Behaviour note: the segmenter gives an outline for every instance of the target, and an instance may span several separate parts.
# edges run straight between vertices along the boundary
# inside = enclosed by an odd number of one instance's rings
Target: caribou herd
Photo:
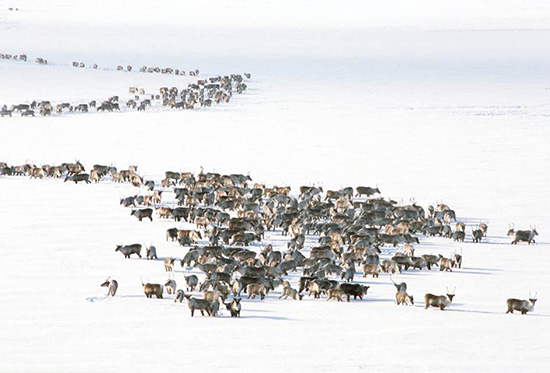
[[[250,73],[239,74],[221,75],[196,80],[184,87],[160,87],[157,92],[146,92],[144,88],[136,87],[129,87],[127,92],[130,96],[125,102],[119,101],[119,95],[113,95],[106,99],[53,103],[48,100],[30,100],[25,103],[9,105],[5,104],[1,105],[0,116],[12,116],[15,112],[24,117],[34,116],[38,114],[42,116],[60,115],[64,113],[87,113],[94,109],[98,112],[110,112],[126,110],[146,111],[153,107],[169,109],[182,109],[193,110],[196,106],[205,107],[211,107],[213,103],[217,104],[229,102],[235,93],[242,94],[248,87],[244,80],[252,78]],[[144,73],[156,73],[180,75],[186,75],[186,70],[180,69],[142,66],[138,71]],[[0,54],[0,59],[9,59],[27,61],[27,55]],[[84,62],[73,61],[71,66],[79,68],[87,67]],[[187,75],[193,77],[199,76],[199,69],[187,71]],[[41,58],[36,58],[35,63],[47,64],[47,61]],[[131,72],[133,67],[127,64],[126,71]],[[121,64],[115,70],[120,71],[125,70]],[[92,68],[97,69],[97,64],[92,64]]]
[[[205,79],[200,79],[193,83],[189,83],[186,88],[170,87],[160,87],[157,94],[147,94],[143,88],[129,87],[129,93],[136,93],[122,105],[128,110],[145,111],[154,105],[160,108],[173,109],[193,109],[198,105],[211,108],[212,104],[229,103],[234,93],[241,94],[248,88],[241,74],[232,74],[227,76],[218,76]],[[94,108],[98,112],[108,112],[121,111],[121,103],[118,95],[113,95],[107,99],[73,103],[65,102],[54,104],[47,100],[34,100],[27,103],[17,104],[9,106],[5,104],[1,107],[0,113],[2,117],[18,113],[22,116],[34,116],[38,114],[44,116],[59,115],[65,113],[87,113]]]
[[[193,316],[196,310],[210,316],[220,315],[220,304],[234,317],[240,317],[242,297],[264,301],[274,289],[281,289],[278,299],[299,301],[305,298],[342,302],[368,300],[368,291],[387,278],[395,285],[395,304],[414,306],[414,300],[405,282],[396,283],[392,276],[407,271],[430,271],[437,266],[440,272],[461,271],[463,261],[462,248],[457,248],[450,257],[432,254],[416,255],[415,249],[425,237],[438,236],[463,243],[467,229],[471,230],[473,244],[487,238],[487,223],[467,224],[458,220],[455,211],[445,204],[437,203],[425,209],[412,200],[407,205],[382,196],[378,188],[359,186],[324,191],[321,186],[301,186],[297,195],[292,195],[290,187],[268,186],[253,182],[249,175],[206,172],[195,173],[176,171],[166,171],[162,180],[147,180],[139,174],[137,165],[120,170],[112,165],[94,165],[88,172],[80,161],[55,165],[10,165],[0,161],[0,175],[25,176],[40,179],[48,177],[87,183],[109,182],[130,183],[140,189],[138,194],[121,198],[120,204],[144,225],[158,220],[173,221],[175,226],[163,232],[165,245],[179,245],[188,252],[180,258],[157,256],[157,247],[145,245],[146,255],[142,258],[142,243],[117,244],[115,250],[128,259],[162,261],[164,270],[169,276],[164,284],[141,282],[146,297],[162,299],[165,292],[177,302],[186,302]],[[424,308],[435,307],[443,310],[452,304],[456,288],[442,295],[424,294]],[[533,311],[537,294],[527,300],[507,299],[507,312],[519,311],[523,314]],[[512,245],[522,242],[535,243],[536,229],[516,231],[511,224],[508,236],[513,236]],[[118,286],[116,280],[109,278],[100,285],[107,287],[109,296],[115,296]],[[280,235],[286,240],[286,247],[274,246],[269,236]],[[177,286],[178,272],[184,273],[185,289]],[[371,277],[368,285],[363,281],[353,281],[360,273],[363,278]]]

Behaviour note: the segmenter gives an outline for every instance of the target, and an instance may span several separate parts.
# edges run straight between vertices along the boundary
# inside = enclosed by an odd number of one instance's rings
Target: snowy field
[[[128,260],[114,250],[117,244],[155,244],[159,257],[183,257],[188,249],[165,240],[166,228],[187,226],[170,220],[138,221],[119,202],[119,198],[148,191],[107,180],[92,185],[68,183],[56,179],[32,180],[25,176],[0,176],[1,242],[0,372],[141,372],[195,369],[242,371],[388,371],[546,371],[549,363],[550,293],[545,264],[549,263],[550,126],[549,7],[544,1],[388,1],[383,3],[367,1],[202,1],[197,3],[129,1],[0,1],[0,52],[48,58],[48,65],[0,59],[0,106],[46,100],[75,103],[118,95],[126,102],[130,85],[152,92],[163,86],[186,86],[193,78],[115,71],[117,65],[159,65],[201,70],[198,78],[249,72],[248,89],[227,103],[182,112],[158,107],[145,112],[66,114],[22,119],[19,115],[0,118],[0,162],[47,164],[81,161],[87,170],[94,164],[115,164],[120,170],[134,163],[143,177],[160,182],[166,170],[250,174],[254,183],[291,186],[295,196],[302,185],[320,185],[325,190],[378,184],[382,196],[407,204],[412,197],[423,207],[440,202],[447,203],[468,226],[466,243],[421,236],[416,253],[450,255],[457,250],[463,251],[463,267],[452,272],[408,270],[393,277],[406,283],[416,302],[411,308],[395,306],[395,289],[387,274],[364,278],[359,266],[355,281],[371,287],[363,301],[331,302],[306,296],[302,301],[279,300],[280,287],[269,293],[265,301],[243,299],[241,319],[231,318],[224,309],[219,317],[190,316],[187,304],[174,303],[169,294],[162,300],[144,298],[140,279],[163,283],[167,280],[162,261]],[[525,316],[505,314],[507,297],[526,299],[531,291],[539,294],[535,310]],[[424,293],[445,294],[446,287],[457,288],[454,302],[444,311],[423,308]],[[536,245],[512,244],[506,234],[510,221],[519,229],[537,226]],[[474,245],[469,238],[472,226],[486,221],[489,237]],[[288,238],[273,230],[254,251],[271,241],[278,250],[285,250]],[[98,286],[110,275],[120,283],[116,298],[106,298],[106,289]],[[181,289],[188,271],[176,263],[174,276]],[[71,68],[73,60],[99,64],[99,70]],[[296,288],[301,271],[285,277]],[[306,248],[318,245],[316,236],[308,236]],[[385,247],[380,255],[385,260],[396,251]]]

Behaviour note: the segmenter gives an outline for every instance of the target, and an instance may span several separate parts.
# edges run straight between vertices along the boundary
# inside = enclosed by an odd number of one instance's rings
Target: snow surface
[[[0,117],[0,160],[11,164],[71,162],[78,158],[87,168],[94,164],[138,165],[142,175],[159,181],[165,170],[249,173],[255,182],[293,186],[320,184],[325,190],[358,185],[378,185],[384,197],[407,201],[413,196],[420,205],[442,201],[456,210],[459,219],[473,225],[482,221],[489,224],[489,238],[481,244],[457,244],[441,238],[422,239],[416,252],[448,255],[462,248],[465,266],[451,273],[410,270],[395,278],[406,282],[416,301],[415,307],[396,307],[393,287],[387,275],[357,280],[372,286],[365,300],[337,303],[305,297],[303,301],[278,300],[280,287],[263,300],[243,300],[242,318],[189,316],[187,305],[143,297],[140,278],[161,282],[167,279],[161,262],[124,258],[113,250],[117,244],[154,243],[160,256],[184,257],[186,249],[163,239],[165,230],[175,225],[173,221],[138,222],[118,202],[119,197],[136,194],[137,188],[105,182],[95,185],[76,185],[59,181],[0,176],[2,251],[0,293],[0,372],[164,371],[178,369],[295,371],[402,370],[425,371],[545,371],[550,362],[548,284],[545,266],[548,262],[550,219],[548,196],[550,181],[548,61],[550,54],[548,19],[550,8],[545,1],[305,1],[227,2],[216,0],[189,3],[138,1],[0,1],[0,52],[47,58],[49,65],[0,60],[0,104],[14,104],[39,99],[75,102],[126,94],[128,86],[140,85],[149,90],[188,83],[188,78],[113,71],[117,65],[159,65],[201,70],[201,76],[250,72],[249,89],[226,104],[202,110],[74,114],[44,118]],[[539,234],[536,245],[511,246],[505,234],[510,221],[523,230],[535,223]],[[455,302],[445,311],[423,309],[421,299],[426,292],[443,294],[447,286],[456,287]],[[527,298],[530,291],[538,291],[537,309],[526,316],[504,314],[507,297]],[[116,298],[108,298],[100,283],[109,275],[121,284]],[[72,60],[99,64],[100,70],[71,68]],[[282,248],[286,241],[275,231],[267,237]],[[185,271],[176,265],[176,279],[181,286]],[[297,273],[289,277],[296,288]]]

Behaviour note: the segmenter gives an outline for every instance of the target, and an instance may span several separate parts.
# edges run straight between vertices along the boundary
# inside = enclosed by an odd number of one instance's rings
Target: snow
[[[200,77],[250,72],[249,89],[226,104],[190,111],[173,111],[156,107],[146,112],[70,114],[31,118],[0,117],[0,160],[11,164],[81,162],[89,169],[93,164],[137,165],[143,177],[160,181],[165,170],[250,174],[254,182],[291,186],[294,195],[301,185],[321,184],[325,190],[358,185],[379,186],[383,196],[407,203],[413,196],[422,207],[442,201],[457,211],[457,218],[470,225],[487,221],[490,236],[480,244],[452,242],[442,238],[422,238],[416,252],[448,255],[462,248],[465,265],[452,272],[410,270],[394,278],[405,282],[416,301],[414,307],[396,307],[392,282],[387,275],[355,279],[372,287],[364,300],[339,303],[305,297],[303,301],[279,300],[280,287],[263,300],[243,300],[242,318],[190,316],[188,307],[165,295],[166,300],[145,299],[140,280],[162,283],[167,277],[161,261],[126,259],[114,251],[117,244],[154,244],[160,257],[183,257],[187,249],[164,239],[165,229],[183,225],[159,219],[139,222],[119,202],[120,197],[137,194],[138,188],[104,181],[96,185],[67,184],[59,180],[0,176],[0,223],[2,238],[0,329],[2,333],[0,371],[74,372],[163,371],[180,368],[240,371],[338,371],[342,370],[485,371],[546,371],[550,311],[545,266],[548,261],[550,221],[547,192],[550,179],[548,80],[548,5],[542,1],[428,1],[308,1],[226,2],[215,0],[186,4],[176,1],[66,2],[0,1],[1,52],[47,58],[48,66],[0,59],[0,103],[9,105],[39,99],[77,103],[119,94],[125,102],[128,86],[141,86],[151,93],[162,86],[184,86],[193,78],[114,71],[117,65],[153,65],[200,69]],[[525,299],[536,290],[539,299],[534,311],[525,316],[504,314],[507,297]],[[456,286],[455,302],[445,311],[423,309],[424,293],[440,294]],[[511,221],[521,230],[537,225],[537,245],[511,245],[506,232]],[[109,299],[100,284],[108,275],[120,282],[117,296]],[[287,239],[272,231],[266,238],[282,249]],[[71,68],[72,61],[99,64],[99,70]],[[187,271],[176,263],[175,279],[182,288]],[[295,289],[299,273],[289,276]]]

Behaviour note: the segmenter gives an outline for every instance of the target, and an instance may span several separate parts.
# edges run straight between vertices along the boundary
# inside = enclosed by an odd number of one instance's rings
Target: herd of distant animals
[[[409,269],[428,270],[437,265],[440,271],[451,271],[462,267],[462,250],[447,258],[442,255],[415,256],[413,243],[419,243],[419,236],[439,236],[463,242],[467,225],[456,221],[456,214],[449,206],[439,203],[425,210],[414,202],[406,206],[392,200],[373,196],[381,193],[378,188],[360,186],[325,191],[319,186],[301,186],[297,196],[290,195],[291,187],[267,186],[252,182],[248,175],[237,174],[199,173],[165,171],[165,178],[158,183],[139,176],[136,165],[120,171],[115,166],[95,165],[87,174],[83,165],[79,161],[56,166],[47,165],[37,166],[28,164],[15,166],[0,162],[0,175],[23,175],[39,179],[46,177],[62,178],[66,181],[90,183],[109,180],[146,188],[147,193],[121,198],[120,204],[131,209],[131,214],[139,220],[148,219],[153,222],[153,212],[161,219],[169,219],[194,225],[194,229],[169,228],[166,232],[166,241],[175,241],[190,250],[179,260],[182,268],[197,268],[205,276],[201,283],[195,273],[185,277],[187,288],[179,290],[172,274],[165,284],[141,283],[146,297],[163,298],[164,290],[178,302],[186,301],[193,317],[195,310],[215,317],[223,303],[234,317],[240,316],[242,294],[263,300],[272,289],[282,286],[281,297],[302,300],[304,293],[317,299],[324,295],[327,300],[348,301],[366,296],[370,287],[353,282],[359,265],[364,279],[368,274],[377,279],[381,273],[388,273],[396,289],[396,304],[413,306],[415,298],[407,293],[407,284],[394,282],[392,275]],[[266,231],[276,230],[288,238],[286,252],[275,250],[271,244],[265,244],[259,253],[247,247],[263,242]],[[456,288],[444,295],[425,294],[424,299],[425,308],[436,307],[443,310],[452,303]],[[523,314],[534,310],[536,294],[527,300],[507,299],[507,314],[518,310]],[[535,243],[536,229],[516,231],[511,224],[508,235],[513,237],[512,244],[522,242]],[[142,244],[117,245],[115,250],[128,258],[135,254],[141,259]],[[487,235],[487,223],[471,226],[472,242],[477,243]],[[108,296],[115,296],[119,285],[116,280],[109,278],[100,285],[108,288]],[[287,274],[302,269],[297,289],[292,287]],[[165,272],[173,273],[176,258],[164,257],[163,261]],[[156,247],[152,245],[146,248],[146,259],[158,260]],[[318,245],[306,249],[306,236],[318,237]],[[381,260],[382,249],[388,254],[400,247],[389,259]],[[202,299],[192,295],[196,288],[204,293]],[[173,193],[174,199],[166,200],[167,193]],[[455,232],[451,228],[451,221],[455,221]],[[207,240],[207,244],[199,244],[199,240]]]
[[[243,93],[248,87],[244,80],[252,78],[250,73],[210,77],[206,79],[199,79],[193,83],[189,83],[186,88],[181,89],[176,87],[160,87],[158,93],[148,95],[143,88],[129,86],[128,93],[135,95],[125,103],[126,109],[134,109],[138,111],[144,111],[152,106],[152,102],[155,100],[161,103],[163,107],[169,107],[173,109],[194,109],[197,103],[202,107],[211,107],[213,103],[228,103],[235,92],[239,94]],[[0,117],[9,116],[17,112],[23,117],[35,117],[35,109],[41,116],[49,116],[66,112],[75,112],[86,113],[94,107],[98,111],[109,112],[120,111],[119,96],[114,95],[105,100],[92,100],[88,102],[73,103],[65,102],[54,104],[48,100],[33,100],[26,103],[14,104],[9,107],[6,103],[1,106]],[[143,73],[152,73],[171,74],[179,76],[186,76],[186,71],[182,69],[151,67],[143,66],[138,70]],[[29,59],[26,54],[16,55],[0,53],[0,59],[25,61]],[[121,64],[115,70],[131,72],[133,69],[131,65],[127,65],[125,70]],[[72,67],[82,68],[86,66],[83,62],[73,61]],[[199,76],[199,69],[187,71],[188,76]],[[34,60],[38,64],[49,64],[46,59],[39,57]],[[97,64],[93,64],[91,68],[98,69]]]

